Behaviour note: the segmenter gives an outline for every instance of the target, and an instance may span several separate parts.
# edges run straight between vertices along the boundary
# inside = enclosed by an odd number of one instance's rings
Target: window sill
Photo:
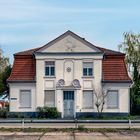
[[[94,78],[94,76],[82,76],[82,78]]]
[[[44,78],[52,78],[52,79],[57,77],[53,76],[44,76]]]
[[[81,108],[85,110],[88,109],[94,109],[94,107],[90,107],[88,108]]]
[[[120,109],[117,107],[107,107],[107,109]]]
[[[17,100],[17,98],[10,98],[10,100]]]
[[[28,109],[31,109],[31,107],[18,107],[21,109],[26,109],[24,108]]]

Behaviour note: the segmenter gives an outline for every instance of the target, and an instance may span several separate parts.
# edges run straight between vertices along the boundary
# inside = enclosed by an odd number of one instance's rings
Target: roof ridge
[[[31,55],[36,51],[40,49],[42,47],[36,47],[38,48],[34,48],[23,51],[18,52],[13,55]]]
[[[96,47],[105,53],[110,54],[108,53],[115,54],[119,54],[123,55],[125,54],[119,51],[114,50],[101,47],[97,46]]]

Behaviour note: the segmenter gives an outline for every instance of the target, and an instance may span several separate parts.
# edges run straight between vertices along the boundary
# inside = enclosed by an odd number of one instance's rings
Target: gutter
[[[26,80],[20,81],[22,80],[7,80],[8,83],[36,83],[36,81],[34,80],[30,81]]]
[[[132,83],[132,80],[120,80],[114,81],[116,80],[102,80],[102,83]]]

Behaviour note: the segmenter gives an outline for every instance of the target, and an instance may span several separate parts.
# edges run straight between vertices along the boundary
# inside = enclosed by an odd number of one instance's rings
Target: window
[[[20,90],[20,95],[19,99],[20,107],[26,108],[30,108],[31,106],[31,91],[29,90]]]
[[[74,91],[64,91],[63,99],[66,100],[74,100]]]
[[[45,64],[45,76],[54,76],[55,74],[55,62],[53,61],[46,61]]]
[[[93,108],[93,91],[83,91],[83,108],[88,108],[86,109],[90,108]]]
[[[83,62],[83,76],[93,76],[93,62]]]
[[[53,91],[50,91],[46,90],[45,93],[45,100],[44,105],[48,107],[55,107],[55,91],[51,90]]]
[[[107,108],[118,108],[119,106],[119,98],[118,100],[119,96],[118,91],[116,90],[110,90],[109,92],[108,90],[107,99]]]

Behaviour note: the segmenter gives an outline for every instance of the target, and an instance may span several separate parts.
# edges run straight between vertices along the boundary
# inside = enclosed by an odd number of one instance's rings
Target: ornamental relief
[[[68,37],[66,40],[65,47],[66,45],[66,47],[65,51],[68,52],[74,52],[74,50],[76,47],[73,43]]]
[[[59,79],[56,85],[56,88],[62,88],[66,87],[77,88],[81,88],[80,81],[78,79],[74,79],[69,86],[66,86],[65,83],[64,79],[60,79],[60,81]]]

